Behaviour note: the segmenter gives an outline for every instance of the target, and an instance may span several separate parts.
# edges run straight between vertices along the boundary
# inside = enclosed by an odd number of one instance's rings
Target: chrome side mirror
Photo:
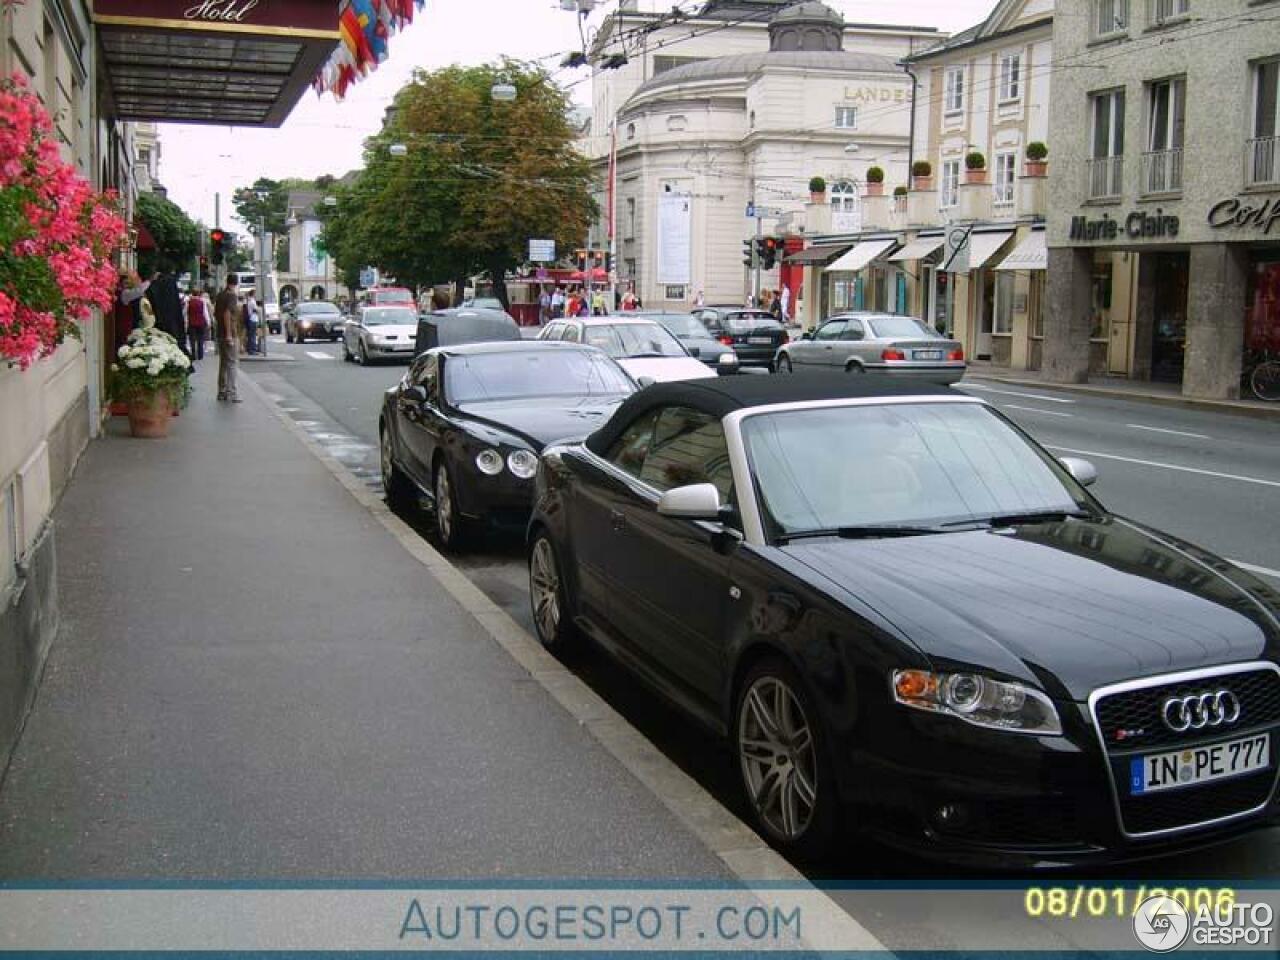
[[[669,489],[662,494],[657,505],[657,513],[664,516],[694,520],[715,521],[719,519],[721,510],[719,492],[712,483],[696,483]]]
[[[1062,457],[1058,459],[1076,481],[1086,488],[1091,485],[1099,478],[1095,467],[1090,461],[1075,457]]]

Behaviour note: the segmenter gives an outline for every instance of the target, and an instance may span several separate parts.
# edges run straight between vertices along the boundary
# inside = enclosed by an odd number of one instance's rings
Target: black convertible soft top
[[[596,454],[603,455],[632,421],[648,409],[665,406],[684,406],[705,412],[719,418],[744,407],[834,399],[931,396],[956,397],[963,395],[944,386],[897,381],[872,375],[855,376],[842,372],[818,372],[798,375],[746,376],[727,376],[655,383],[634,394],[621,404],[606,423],[586,440],[586,446]]]

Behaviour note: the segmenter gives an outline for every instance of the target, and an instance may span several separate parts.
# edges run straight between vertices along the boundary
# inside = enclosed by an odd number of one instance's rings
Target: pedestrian
[[[551,304],[552,298],[546,287],[543,287],[539,299],[539,325],[545,326],[551,318]]]
[[[622,298],[621,305],[621,310],[625,312],[631,312],[636,310],[638,301],[633,290],[628,289]]]
[[[565,316],[566,298],[563,286],[557,285],[554,290],[551,297],[551,315],[554,320]]]
[[[154,326],[173,337],[183,351],[187,353],[185,326],[181,299],[176,280],[172,272],[166,270],[157,273],[147,291],[146,298],[150,301],[154,311]]]
[[[694,303],[695,307],[700,308],[704,306],[704,294],[703,290],[699,289],[695,298],[695,302]]]
[[[143,327],[143,316],[141,302],[144,298],[150,282],[144,282],[136,271],[131,270],[121,274],[120,282],[119,301],[121,305],[129,308],[131,316],[131,329],[137,329]]]
[[[587,317],[591,315],[591,298],[585,291],[578,299],[577,311],[575,316],[583,317]]]
[[[252,291],[247,291],[244,300],[244,322],[247,340],[246,352],[251,355],[260,353],[258,338],[259,316],[258,306]]]
[[[768,308],[774,319],[782,323],[783,317],[782,302],[780,292],[771,292]]]
[[[597,289],[591,298],[592,308],[592,314],[596,316],[602,316],[607,315],[606,299],[603,289]]]
[[[198,361],[203,359],[205,338],[210,319],[207,302],[202,293],[192,290],[188,296],[186,302],[186,324],[189,349],[193,364]]]
[[[241,319],[241,310],[237,295],[237,280],[234,273],[228,273],[225,289],[220,293],[215,303],[214,313],[219,347],[219,371],[217,400],[239,403],[236,379]]]
[[[577,313],[578,305],[578,296],[576,288],[570,288],[567,293],[564,306],[564,315],[568,317],[575,317],[579,314]]]
[[[790,287],[784,286],[780,292],[781,307],[782,319],[784,323],[790,318],[791,314],[790,304],[791,296]]]

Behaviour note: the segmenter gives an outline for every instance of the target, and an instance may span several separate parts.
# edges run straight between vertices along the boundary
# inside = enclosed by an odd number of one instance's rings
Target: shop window
[[[951,68],[946,71],[945,80],[944,109],[946,114],[951,115],[962,113],[964,107],[964,68]]]
[[[1280,84],[1280,59],[1271,59],[1255,64],[1252,69],[1253,81],[1253,97],[1252,136],[1247,145],[1247,183],[1252,186],[1280,185]]]
[[[1021,53],[1007,53],[1000,56],[999,73],[999,100],[1003,102],[1017,100],[1021,95]]]
[[[1263,261],[1259,260],[1253,264],[1247,296],[1247,309],[1245,327],[1245,347],[1247,354],[1255,357],[1267,352],[1280,355],[1280,260]]]
[[[1108,253],[1095,254],[1093,267],[1091,287],[1091,325],[1090,338],[1096,340],[1106,339],[1109,335],[1109,330],[1113,280],[1113,264],[1112,255]]]
[[[941,175],[939,206],[943,209],[952,208],[958,204],[958,189],[960,173],[960,160],[948,160],[942,162],[942,177]]]
[[[1015,273],[1010,270],[995,271],[996,278],[995,285],[995,306],[993,334],[1011,334],[1013,329],[1013,311],[1015,291]]]
[[[857,124],[857,108],[850,106],[837,106],[835,109],[835,127],[841,129],[855,129]]]
[[[1091,35],[1096,39],[1107,38],[1127,32],[1129,15],[1128,0],[1094,0],[1091,21]]]
[[[665,300],[684,300],[686,295],[684,285],[667,285],[665,288]]]

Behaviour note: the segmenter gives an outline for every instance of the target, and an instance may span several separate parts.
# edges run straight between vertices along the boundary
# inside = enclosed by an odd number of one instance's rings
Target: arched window
[[[855,185],[844,179],[831,184],[831,205],[834,213],[851,212],[857,210],[858,197]]]

